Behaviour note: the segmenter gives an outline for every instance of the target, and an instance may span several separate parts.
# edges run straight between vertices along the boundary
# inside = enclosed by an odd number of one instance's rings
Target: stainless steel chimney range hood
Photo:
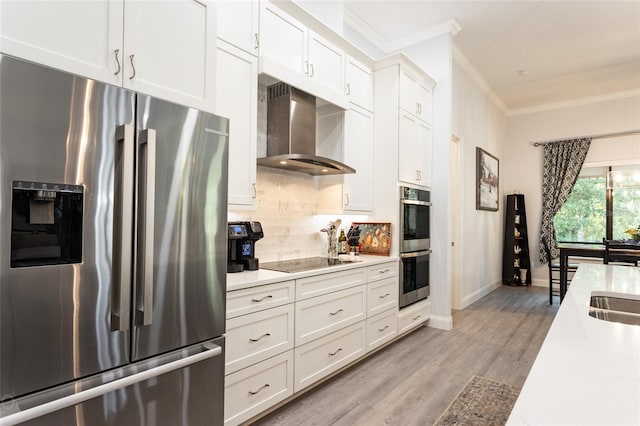
[[[283,83],[278,83],[268,87],[267,124],[267,157],[258,158],[257,165],[305,173],[316,176],[356,173],[354,169],[336,160],[316,155],[316,97]]]

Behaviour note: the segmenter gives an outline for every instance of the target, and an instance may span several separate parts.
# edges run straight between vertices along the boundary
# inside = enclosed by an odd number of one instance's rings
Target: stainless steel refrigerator
[[[228,134],[227,119],[101,83],[0,55],[0,426],[25,422],[30,425],[215,425],[223,423]]]

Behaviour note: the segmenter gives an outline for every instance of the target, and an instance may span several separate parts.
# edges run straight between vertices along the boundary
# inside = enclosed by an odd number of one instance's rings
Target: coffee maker
[[[255,256],[255,242],[265,236],[260,223],[255,221],[240,221],[238,222],[228,222],[228,272],[240,272],[244,270],[259,270],[259,261]]]

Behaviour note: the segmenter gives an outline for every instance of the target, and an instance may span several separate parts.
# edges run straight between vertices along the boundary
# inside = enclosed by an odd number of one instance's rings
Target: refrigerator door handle
[[[156,149],[156,129],[148,129],[141,132],[139,136],[139,141],[141,149],[141,163],[144,170],[139,186],[141,207],[139,211],[139,228],[140,232],[139,239],[143,246],[138,253],[142,257],[139,261],[140,274],[138,284],[137,307],[138,325],[151,325],[153,316],[153,289],[154,279],[153,275],[154,257],[154,227],[155,193]]]
[[[31,420],[63,409],[103,395],[110,392],[144,381],[175,370],[181,369],[221,354],[223,349],[210,341],[202,345],[204,351],[194,355],[183,358],[128,376],[113,381],[40,405],[21,411],[0,418],[0,426],[10,426]]]
[[[130,326],[130,317],[131,265],[132,249],[131,245],[132,237],[133,194],[134,166],[134,128],[130,125],[122,125],[116,129],[114,188],[113,248],[113,255],[112,274],[114,281],[111,304],[111,331],[127,331]]]

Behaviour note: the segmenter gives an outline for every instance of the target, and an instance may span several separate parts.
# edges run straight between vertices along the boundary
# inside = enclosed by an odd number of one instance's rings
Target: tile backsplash
[[[368,215],[332,215],[318,214],[322,207],[315,178],[306,174],[266,168],[258,166],[256,187],[257,207],[256,211],[229,210],[228,221],[251,220],[260,221],[265,234],[264,238],[256,242],[256,255],[261,262],[326,255],[327,247],[327,234],[319,231],[330,222],[340,218],[346,231],[352,221],[367,221]]]

